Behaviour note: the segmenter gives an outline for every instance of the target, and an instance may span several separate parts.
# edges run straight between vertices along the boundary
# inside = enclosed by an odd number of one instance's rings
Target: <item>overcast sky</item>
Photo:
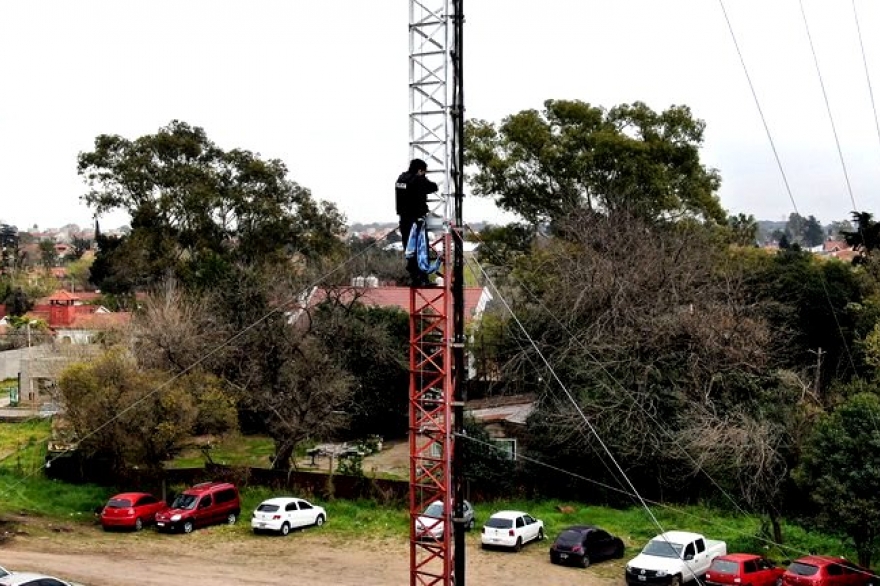
[[[286,162],[293,179],[311,189],[316,198],[335,201],[350,221],[395,221],[391,185],[408,158],[408,2],[404,0],[224,0],[78,1],[3,0],[0,13],[0,220],[22,228],[90,222],[92,214],[78,199],[86,189],[76,173],[76,154],[91,149],[95,135],[109,133],[135,138],[178,119],[203,127],[221,148],[246,148]],[[721,203],[732,213],[752,213],[760,219],[783,219],[793,211],[717,0],[465,0],[466,115],[496,121],[521,109],[540,108],[545,99],[578,99],[606,107],[639,100],[656,109],[684,103],[708,124],[703,155],[706,164],[721,170]],[[801,214],[813,214],[825,223],[850,216],[851,203],[797,0],[725,0],[727,9]],[[858,209],[880,213],[880,145],[858,39],[851,0],[803,0]],[[856,0],[871,80],[880,99],[880,1]],[[467,199],[465,221],[506,220],[489,200]],[[125,215],[104,218],[106,227],[128,223]]]

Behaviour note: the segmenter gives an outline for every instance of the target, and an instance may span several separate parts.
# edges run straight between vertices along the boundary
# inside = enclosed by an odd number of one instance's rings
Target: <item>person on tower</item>
[[[415,223],[420,230],[425,217],[429,211],[427,201],[427,196],[438,191],[438,185],[426,178],[427,166],[424,160],[416,158],[410,162],[408,170],[399,175],[395,184],[396,212],[399,217],[399,228],[404,248],[406,250],[410,237],[410,233]],[[407,258],[407,269],[414,278],[420,273],[415,256]]]

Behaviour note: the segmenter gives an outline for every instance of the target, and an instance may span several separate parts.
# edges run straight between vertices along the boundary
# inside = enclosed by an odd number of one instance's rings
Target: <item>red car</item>
[[[717,557],[713,561],[705,577],[706,584],[716,586],[720,585],[729,586],[737,585],[748,586],[780,586],[782,582],[782,577],[785,572],[783,568],[778,567],[762,556],[751,554],[734,553]]]
[[[816,555],[810,555],[795,560],[783,575],[783,586],[873,586],[878,584],[877,578],[870,570],[863,568],[844,558]]]
[[[119,494],[110,498],[100,514],[102,527],[106,530],[113,528],[128,528],[137,531],[141,530],[145,524],[149,524],[155,522],[156,513],[166,508],[166,504],[149,493],[135,492]]]

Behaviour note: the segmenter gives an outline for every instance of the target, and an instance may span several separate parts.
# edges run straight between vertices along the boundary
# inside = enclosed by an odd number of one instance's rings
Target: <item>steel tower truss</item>
[[[442,285],[430,288],[410,288],[410,376],[409,395],[410,495],[410,586],[454,584],[455,563],[452,515],[454,509],[456,489],[453,478],[455,396],[454,360],[456,356],[452,260],[455,241],[454,218],[454,121],[451,110],[454,101],[453,65],[450,53],[454,43],[455,20],[449,9],[456,0],[410,0],[409,112],[410,156],[425,160],[431,177],[440,187],[437,198],[428,202],[431,213],[428,221],[430,249],[443,260]],[[429,520],[416,521],[430,504],[439,501],[443,506],[443,514]]]

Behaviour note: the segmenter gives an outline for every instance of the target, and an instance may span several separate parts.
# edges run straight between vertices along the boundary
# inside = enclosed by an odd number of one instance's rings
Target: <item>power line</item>
[[[803,0],[799,0],[799,4],[805,28],[823,97],[835,142],[847,189],[854,211],[858,211],[858,207],[855,200],[840,142],[825,85],[808,22],[803,2]]]
[[[118,412],[114,416],[90,431],[77,441],[80,443],[93,436],[131,410],[151,397],[165,389],[176,380],[206,361],[210,357],[240,338],[245,334],[277,313],[297,302],[298,297],[278,304],[268,312],[203,355],[189,366],[176,373],[164,382],[149,392]],[[309,291],[328,278],[358,259],[381,242],[377,240],[358,253],[352,256],[315,280],[302,290]],[[0,493],[0,498],[61,457],[60,453],[59,455],[49,459],[38,468],[20,479]],[[43,438],[40,442],[48,441],[52,436]]]
[[[878,114],[870,77],[865,49],[861,32],[860,22],[858,12],[856,5],[856,0],[852,0],[852,4],[854,17],[861,53],[866,79],[869,94],[870,98],[878,141],[880,141],[880,120],[878,120]]]
[[[645,407],[637,400],[632,392],[616,377],[607,369],[589,349],[559,318],[557,314],[549,310],[540,298],[520,279],[515,279],[519,285],[543,311],[547,313],[570,337],[587,355],[590,360],[595,364],[613,381],[617,388],[624,392],[641,411],[668,437],[674,439],[673,434]],[[682,452],[695,468],[699,472],[703,473],[713,486],[742,514],[747,514],[731,495],[702,467],[686,449],[677,442],[672,443]],[[478,233],[468,226],[472,233],[481,243],[485,245]],[[609,391],[613,390],[601,379],[595,380]]]

